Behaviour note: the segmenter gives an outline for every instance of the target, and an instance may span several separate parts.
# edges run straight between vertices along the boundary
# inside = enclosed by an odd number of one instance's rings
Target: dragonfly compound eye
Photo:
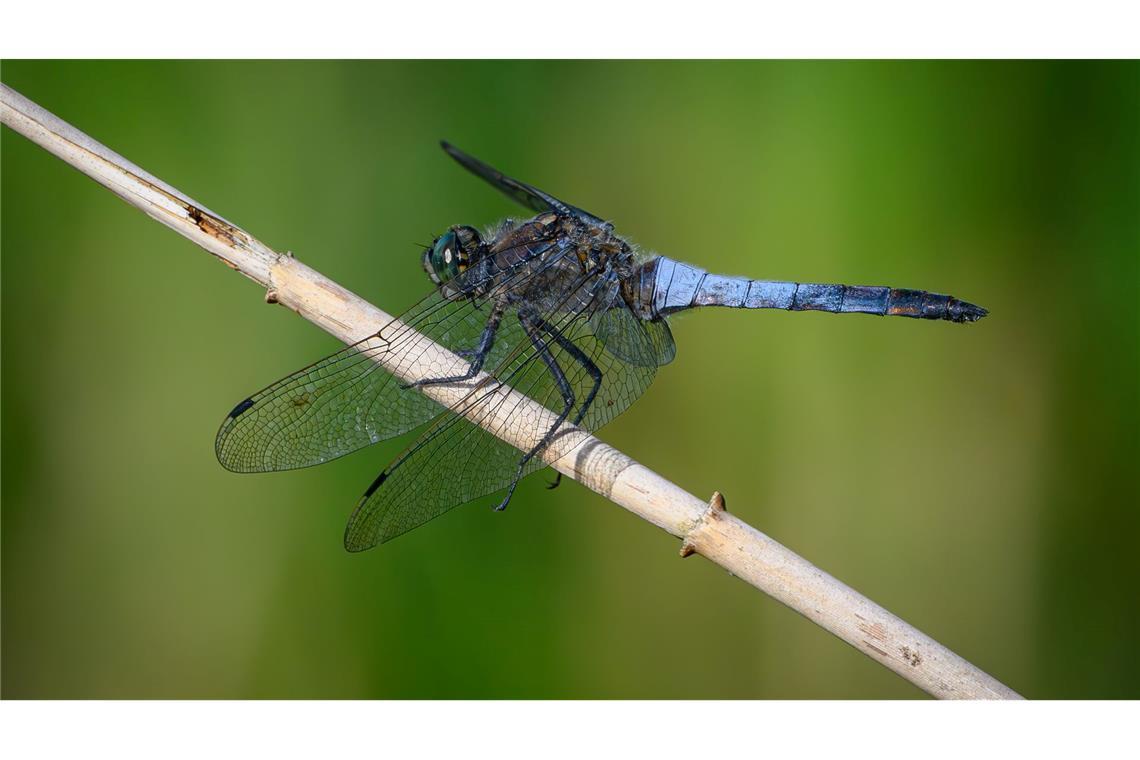
[[[425,250],[423,262],[425,269],[433,281],[438,285],[445,283],[455,277],[460,272],[460,250],[458,238],[454,230],[450,230],[435,240],[431,249]]]
[[[443,284],[463,273],[472,262],[483,243],[479,233],[475,229],[465,226],[454,226],[443,235],[436,239],[431,248],[425,251],[423,261],[425,269],[437,285]]]

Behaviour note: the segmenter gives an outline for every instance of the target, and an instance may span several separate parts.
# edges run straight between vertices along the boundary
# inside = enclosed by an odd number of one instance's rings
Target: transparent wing
[[[596,338],[605,344],[607,350],[619,359],[638,366],[662,366],[669,363],[675,358],[676,348],[671,332],[664,318],[651,321],[645,321],[634,318],[631,324],[632,315],[625,307],[598,312],[593,317],[593,331]]]
[[[441,147],[455,160],[466,169],[490,184],[521,205],[536,212],[553,211],[575,216],[589,223],[599,225],[604,224],[603,220],[581,209],[559,200],[539,189],[508,176],[460,150],[445,141],[441,141]]]
[[[515,479],[523,453],[498,438],[493,432],[532,430],[538,423],[526,404],[506,395],[492,379],[470,393],[463,403],[442,416],[378,478],[365,493],[347,525],[344,544],[349,551],[360,551],[388,541],[445,513],[456,506],[507,487]],[[541,316],[552,330],[546,334],[547,344],[573,392],[575,403],[566,420],[593,432],[626,410],[647,388],[655,375],[657,363],[635,364],[619,359],[594,332],[597,324],[589,311],[559,315],[556,311]],[[540,358],[539,349],[525,337],[526,343],[518,346],[493,373],[497,379],[558,415],[564,409],[563,394],[555,377]],[[627,346],[639,345],[640,355],[651,355],[656,339],[640,320],[621,305],[607,321],[611,336],[620,332]],[[539,455],[523,468],[524,475],[546,466]],[[491,432],[471,423],[468,418],[493,426]]]
[[[229,470],[240,472],[280,471],[319,464],[415,428],[445,409],[417,390],[403,388],[401,382],[377,363],[377,358],[395,359],[399,370],[419,363],[428,346],[417,335],[424,335],[454,351],[475,348],[486,323],[490,305],[485,299],[455,298],[435,291],[389,326],[375,334],[285,378],[242,401],[230,412],[217,434],[215,450],[220,463]],[[499,329],[485,366],[494,366],[525,338],[517,321],[506,322]],[[533,261],[499,276],[498,282],[509,286],[542,269]],[[468,365],[458,359],[453,366],[428,367],[430,377],[461,375]],[[480,283],[459,281],[448,293],[473,288]],[[530,252],[536,257],[544,253],[545,241]]]

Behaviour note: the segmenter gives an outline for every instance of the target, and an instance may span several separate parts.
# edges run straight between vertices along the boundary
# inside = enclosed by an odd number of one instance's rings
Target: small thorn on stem
[[[680,550],[680,555],[683,559],[696,553],[697,549],[691,538],[694,532],[705,522],[719,519],[720,515],[726,511],[725,500],[722,494],[718,491],[714,491],[710,499],[707,510],[703,513],[698,523],[683,540]]]
[[[273,288],[271,287],[267,289],[265,296],[265,302],[268,304],[276,304],[279,302],[278,297],[278,292]]]
[[[710,499],[707,516],[714,519],[718,518],[720,514],[726,511],[726,506],[724,496],[718,491],[714,491]]]

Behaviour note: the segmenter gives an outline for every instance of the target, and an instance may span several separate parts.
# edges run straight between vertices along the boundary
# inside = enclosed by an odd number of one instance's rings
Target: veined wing
[[[627,308],[614,308],[593,315],[592,331],[595,338],[604,344],[607,351],[619,359],[637,366],[658,367],[670,363],[676,356],[676,346],[669,327],[664,318],[648,321],[636,319]]]
[[[437,290],[381,331],[273,384],[236,405],[223,423],[216,438],[216,453],[221,465],[235,472],[257,472],[287,470],[319,464],[415,428],[445,409],[418,390],[407,389],[376,360],[389,357],[398,370],[415,366],[430,345],[421,335],[454,351],[476,347],[491,305],[484,299],[449,298]],[[562,255],[553,239],[531,243],[521,263],[496,278],[496,283],[509,287],[543,269]],[[485,366],[494,366],[525,338],[516,320],[501,326]],[[453,366],[428,366],[429,377],[462,374],[468,365],[458,358]],[[456,279],[462,291],[480,283]],[[545,255],[540,267],[535,261]]]
[[[522,453],[494,434],[534,429],[539,423],[527,401],[505,395],[497,384],[490,380],[470,393],[463,402],[438,418],[366,491],[349,521],[344,542],[349,551],[364,550],[398,536],[441,515],[456,506],[507,487],[516,477]],[[593,432],[626,410],[646,389],[655,375],[657,363],[634,364],[618,358],[594,332],[598,322],[591,311],[561,314],[554,307],[539,317],[551,329],[542,331],[546,346],[560,367],[576,401],[560,431],[575,423]],[[527,338],[495,370],[492,376],[557,415],[564,409],[561,385],[540,356],[540,348]],[[620,334],[624,344],[640,356],[653,355],[657,339],[619,300],[607,322],[612,337]],[[547,465],[538,455],[523,467],[523,476]],[[594,278],[585,287],[609,289],[611,284]],[[490,432],[477,423],[491,425]]]
[[[462,151],[445,141],[441,141],[441,147],[455,160],[466,169],[490,184],[518,203],[536,212],[553,211],[577,217],[589,223],[599,225],[606,224],[603,220],[581,209],[557,199],[545,192],[528,184],[512,178]]]

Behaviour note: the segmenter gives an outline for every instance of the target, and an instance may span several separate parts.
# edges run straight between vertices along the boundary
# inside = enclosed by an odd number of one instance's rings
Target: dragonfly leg
[[[580,424],[586,413],[594,401],[600,389],[602,378],[602,372],[592,360],[576,345],[544,320],[539,320],[539,326],[553,338],[568,354],[582,365],[593,379],[593,387],[579,409],[572,424],[576,426]],[[562,480],[562,472],[556,472],[555,480],[547,484],[547,490],[552,490],[558,487]]]
[[[525,467],[533,457],[549,444],[557,430],[565,421],[574,407],[575,401],[573,390],[562,369],[542,336],[539,324],[541,320],[528,312],[521,309],[518,313],[519,320],[539,355],[543,359],[560,390],[565,405],[556,420],[545,433],[540,441],[521,458],[514,478],[504,499],[495,508],[496,512],[504,510],[508,504],[523,474]]]
[[[602,372],[592,360],[581,349],[545,320],[539,319],[537,325],[541,328],[557,342],[559,346],[580,364],[581,364],[593,380],[593,385],[591,390],[587,395],[573,421],[573,425],[577,426],[582,420],[598,394],[602,381]]]
[[[479,373],[494,344],[495,335],[499,327],[506,306],[501,302],[496,302],[492,309],[480,338],[479,344],[473,349],[459,349],[454,353],[470,361],[467,371],[461,375],[431,378],[426,378],[401,386],[405,389],[432,385],[462,382],[470,379]]]

